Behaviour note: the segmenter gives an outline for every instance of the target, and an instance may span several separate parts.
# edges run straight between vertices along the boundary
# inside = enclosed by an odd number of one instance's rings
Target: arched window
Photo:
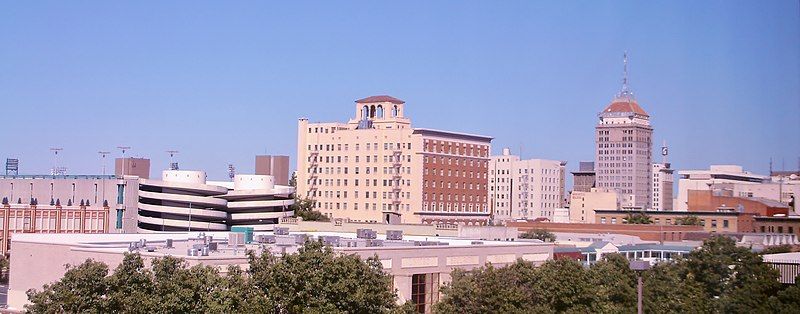
[[[392,117],[397,117],[398,115],[398,109],[397,105],[394,105],[393,108],[392,113]]]
[[[378,105],[376,115],[376,117],[380,119],[384,118],[384,107],[383,109],[382,105]]]
[[[370,112],[369,117],[371,118],[375,118],[375,106],[373,105],[371,106],[370,107]]]
[[[369,110],[368,106],[364,105],[362,109],[362,119],[367,119],[369,115]]]

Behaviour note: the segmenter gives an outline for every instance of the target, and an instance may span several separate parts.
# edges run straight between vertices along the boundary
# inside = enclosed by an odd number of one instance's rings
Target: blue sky
[[[678,1],[662,2],[426,1],[216,2],[188,1],[152,2],[68,1],[14,2],[0,3],[0,158],[20,157],[22,173],[46,173],[53,162],[48,147],[64,147],[61,162],[72,173],[99,173],[101,164],[96,152],[122,145],[133,146],[133,155],[152,158],[154,174],[168,165],[167,149],[177,149],[182,169],[206,169],[210,178],[223,179],[231,162],[242,172],[252,172],[254,154],[296,154],[296,122],[300,116],[315,121],[344,121],[352,115],[353,100],[374,94],[389,94],[407,101],[406,113],[416,126],[491,135],[495,153],[507,145],[527,157],[567,160],[572,170],[580,160],[593,160],[593,129],[599,112],[620,88],[622,52],[629,51],[630,84],[642,106],[651,114],[657,143],[667,140],[675,169],[706,168],[709,164],[732,163],[766,174],[770,157],[796,169],[800,152],[800,9],[797,1]]]

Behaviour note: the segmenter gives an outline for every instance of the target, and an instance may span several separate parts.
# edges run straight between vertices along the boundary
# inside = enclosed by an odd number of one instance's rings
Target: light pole
[[[58,165],[58,155],[60,151],[63,151],[63,148],[58,148],[52,147],[51,146],[50,151],[54,152],[53,167],[53,171],[52,169],[51,174],[55,176],[56,175],[63,174]]]
[[[98,152],[102,157],[101,163],[102,163],[102,191],[101,190],[103,201],[105,201],[106,200],[105,195],[105,184],[106,164],[106,158],[105,160],[106,155],[110,154],[110,152],[106,151],[98,151]]]
[[[647,270],[651,267],[649,261],[635,260],[634,261],[630,261],[629,265],[630,269],[636,272],[637,276],[637,314],[643,314],[643,288],[642,273]]]
[[[121,175],[124,179],[126,164],[126,152],[128,149],[129,151],[131,147],[129,146],[117,146],[117,148],[121,150],[122,154],[123,162]]]

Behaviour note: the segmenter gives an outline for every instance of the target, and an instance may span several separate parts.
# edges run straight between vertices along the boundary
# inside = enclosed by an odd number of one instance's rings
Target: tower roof
[[[636,100],[631,96],[622,95],[618,95],[603,111],[601,114],[604,113],[618,112],[619,113],[633,113],[649,117],[649,114],[641,108]]]
[[[377,96],[372,96],[361,99],[354,101],[357,103],[376,103],[387,102],[397,104],[402,104],[406,103],[404,101],[388,95],[375,95]]]

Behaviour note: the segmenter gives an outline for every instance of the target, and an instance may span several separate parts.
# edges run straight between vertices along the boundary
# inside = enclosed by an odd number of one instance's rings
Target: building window
[[[428,312],[430,306],[438,301],[439,274],[412,274],[411,299],[415,305],[417,312],[422,313]]]
[[[727,220],[723,220],[723,228],[729,228],[729,221]]]

